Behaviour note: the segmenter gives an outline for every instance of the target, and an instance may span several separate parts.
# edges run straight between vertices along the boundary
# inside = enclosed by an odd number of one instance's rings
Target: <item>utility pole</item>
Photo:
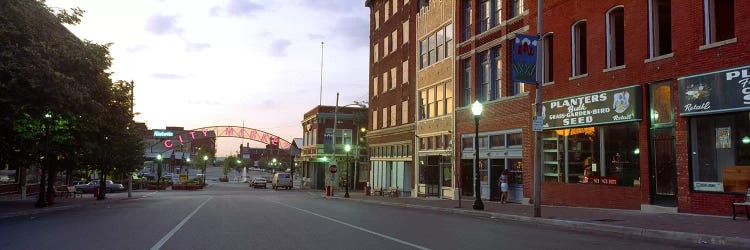
[[[538,49],[543,48],[542,17],[542,10],[543,0],[538,0],[538,16],[537,31],[538,29],[537,38],[537,49],[536,54],[537,58],[536,65],[536,84],[535,119],[545,119],[541,116],[542,112],[542,90],[544,70],[543,71],[544,63],[543,64],[544,57],[542,52]],[[541,162],[542,146],[542,130],[538,131],[534,131],[535,140],[534,163],[534,217],[541,217],[541,184],[542,180],[541,171],[542,166]]]

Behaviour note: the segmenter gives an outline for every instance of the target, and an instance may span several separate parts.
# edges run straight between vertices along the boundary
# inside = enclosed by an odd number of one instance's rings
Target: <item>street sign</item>
[[[331,165],[329,168],[330,173],[332,173],[332,174],[337,172],[337,166],[335,165]]]
[[[187,182],[188,180],[188,175],[186,174],[180,174],[179,177],[179,181],[182,182]]]
[[[544,120],[543,117],[539,116],[536,116],[532,121],[533,128],[532,129],[534,132],[543,131],[543,124]]]

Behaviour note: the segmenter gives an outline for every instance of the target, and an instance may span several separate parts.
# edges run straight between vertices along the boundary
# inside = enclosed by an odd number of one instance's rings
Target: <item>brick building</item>
[[[458,0],[456,10],[456,29],[457,39],[455,67],[457,100],[456,105],[456,137],[460,145],[455,147],[457,156],[455,161],[459,170],[457,178],[461,179],[463,195],[474,196],[474,160],[475,123],[470,105],[477,100],[485,106],[479,121],[479,157],[478,166],[480,175],[481,195],[483,199],[498,200],[500,196],[498,180],[503,170],[507,169],[510,173],[509,200],[521,202],[533,192],[533,171],[523,171],[533,169],[533,152],[529,146],[533,143],[533,134],[530,130],[530,108],[533,101],[525,85],[511,82],[510,54],[516,33],[529,33],[529,27],[527,23],[529,12],[528,6],[523,6],[523,1],[477,0]]]
[[[544,204],[630,209],[657,209],[677,212],[728,215],[731,210],[728,204],[733,197],[747,189],[750,182],[750,86],[750,55],[746,52],[750,42],[750,2],[726,0],[702,0],[680,1],[659,0],[637,1],[605,1],[560,0],[544,2],[544,46],[539,52],[549,59],[545,64],[543,169],[542,199]],[[536,0],[524,3],[529,35],[536,32]],[[532,144],[524,144],[524,152],[533,152]],[[530,197],[532,190],[527,189],[524,196]],[[533,179],[527,174],[527,183]]]
[[[457,188],[458,183],[455,178],[456,169],[453,163],[454,156],[453,152],[454,111],[454,50],[455,46],[454,31],[454,18],[455,0],[434,0],[432,1],[420,1],[418,8],[416,34],[418,46],[416,58],[418,58],[416,95],[418,102],[418,107],[416,115],[416,137],[417,141],[415,146],[418,160],[416,181],[418,190],[414,195],[427,196],[432,196],[450,199],[457,198]]]
[[[299,160],[301,164],[299,174],[302,178],[304,188],[323,189],[328,185],[331,178],[329,171],[329,166],[335,163],[338,167],[337,177],[334,181],[333,186],[339,188],[343,188],[343,177],[347,175],[347,171],[352,170],[352,182],[356,184],[355,188],[361,188],[369,178],[370,170],[368,159],[367,146],[358,142],[363,141],[363,129],[367,124],[367,108],[324,106],[318,106],[305,113],[302,121],[303,133],[302,149]],[[352,144],[352,149],[348,154],[344,149],[346,144]],[[326,134],[330,135],[326,144]],[[334,119],[337,125],[334,132]]]
[[[371,187],[398,187],[400,192],[408,193],[412,191],[414,180],[414,126],[416,97],[414,96],[416,84],[416,62],[414,52],[416,48],[416,16],[418,0],[366,0],[364,5],[370,9],[370,59],[369,110],[368,114],[370,123],[367,138],[370,154],[371,173],[369,181]]]

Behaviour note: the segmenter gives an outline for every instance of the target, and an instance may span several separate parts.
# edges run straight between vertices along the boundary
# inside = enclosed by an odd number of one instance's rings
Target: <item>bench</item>
[[[378,195],[382,196],[384,195],[383,190],[383,188],[381,187],[374,187],[372,192],[373,196]]]
[[[398,187],[397,186],[395,187],[390,187],[387,194],[388,194],[389,197],[398,197],[399,195]]]
[[[732,215],[734,221],[736,218],[736,207],[741,206],[745,207],[744,208],[744,213],[748,220],[750,220],[750,213],[748,213],[748,206],[750,206],[750,189],[749,187],[746,191],[745,195],[744,200],[736,200],[731,203],[732,210],[733,214]]]

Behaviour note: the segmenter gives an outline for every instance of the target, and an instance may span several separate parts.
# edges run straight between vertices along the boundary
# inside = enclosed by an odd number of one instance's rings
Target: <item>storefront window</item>
[[[543,173],[545,182],[554,182],[630,186],[634,186],[640,182],[639,162],[640,152],[638,148],[638,123],[625,123],[616,125],[548,130],[543,133]]]
[[[479,171],[480,175],[480,181],[484,183],[486,183],[488,180],[488,164],[487,159],[480,159],[478,162]]]
[[[521,146],[522,144],[522,134],[518,133],[514,133],[516,134],[508,134],[508,145],[509,147],[516,146]]]
[[[523,184],[523,170],[522,159],[508,159],[508,164],[509,164],[508,168],[509,176],[509,184],[514,185],[512,184],[516,184],[520,185]]]
[[[473,149],[473,137],[466,137],[462,138],[462,148],[465,149]]]
[[[505,135],[503,134],[499,134],[501,135],[494,135],[490,136],[490,147],[493,148],[500,148],[505,147]]]
[[[750,180],[750,111],[730,114],[698,117],[690,119],[691,155],[691,170],[694,190],[703,191],[726,192],[744,193]]]

